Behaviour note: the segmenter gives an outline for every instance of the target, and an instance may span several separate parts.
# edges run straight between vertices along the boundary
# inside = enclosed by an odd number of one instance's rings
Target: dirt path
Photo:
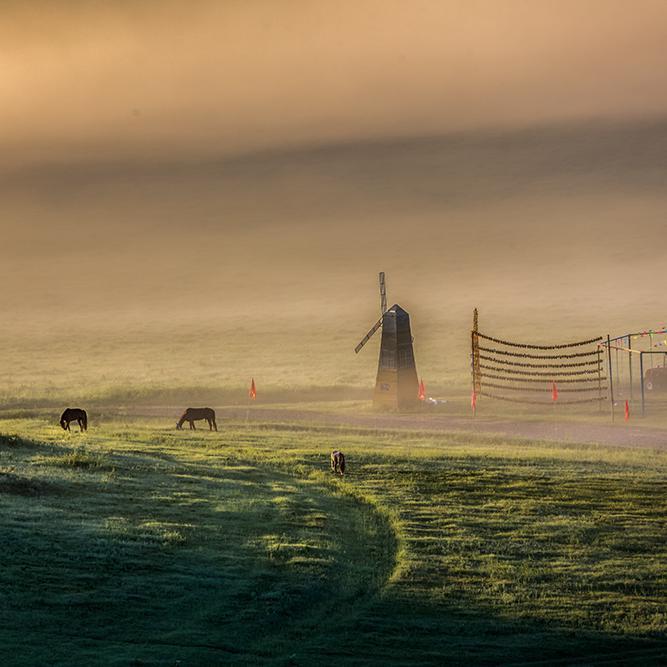
[[[291,408],[278,408],[254,406],[249,410],[244,407],[230,407],[217,410],[219,422],[228,419],[241,421],[247,419],[252,422],[295,424],[324,427],[356,426],[360,428],[463,433],[491,434],[515,438],[648,449],[667,450],[667,429],[652,428],[632,425],[620,421],[615,424],[592,424],[562,421],[515,421],[481,417],[471,418],[441,414],[398,414],[334,412]],[[178,414],[178,408],[161,407],[139,407],[132,413],[138,416],[157,416]]]

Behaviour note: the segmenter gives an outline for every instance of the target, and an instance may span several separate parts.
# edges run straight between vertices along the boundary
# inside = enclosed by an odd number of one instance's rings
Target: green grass
[[[80,403],[117,406],[137,404],[178,405],[192,401],[215,405],[244,403],[251,377],[256,379],[261,402],[369,399],[377,371],[379,336],[375,337],[358,356],[353,349],[378,316],[373,274],[362,291],[340,292],[300,307],[290,298],[290,308],[274,303],[245,310],[221,308],[219,303],[180,312],[177,307],[119,310],[105,303],[102,311],[58,309],[44,313],[32,307],[29,315],[6,317],[0,324],[0,344],[5,352],[0,373],[0,407],[17,409]],[[602,307],[588,292],[577,299],[563,291],[557,303],[528,301],[524,308],[513,291],[511,300],[491,298],[487,290],[480,290],[473,304],[467,290],[445,292],[423,284],[403,296],[410,301],[402,302],[411,314],[418,374],[426,381],[427,393],[447,399],[459,397],[468,409],[470,378],[470,330],[473,306],[480,306],[480,328],[504,339],[548,344],[637,329],[662,319],[651,296],[633,297],[632,308],[624,301]],[[499,404],[497,413],[514,412],[513,405]],[[627,364],[620,355],[620,369],[624,380]],[[480,400],[480,407],[486,414],[488,402]],[[642,338],[633,345],[647,345]]]
[[[60,411],[68,405],[117,414],[123,410],[159,406],[209,405],[217,407],[246,404],[250,377],[256,378],[259,404],[302,406],[306,401],[321,410],[339,409],[342,403],[369,410],[377,368],[379,337],[375,337],[360,354],[354,355],[354,347],[377,316],[372,280],[362,298],[325,300],[315,306],[283,308],[275,304],[240,311],[213,306],[180,312],[174,307],[147,310],[110,310],[107,304],[101,313],[67,309],[6,319],[0,323],[0,346],[6,351],[0,373],[0,417],[32,416],[47,410]],[[655,316],[655,300],[646,295],[629,306],[624,302],[607,304],[608,308],[591,308],[590,295],[561,294],[558,302],[526,305],[494,299],[484,290],[478,295],[482,330],[509,340],[550,343],[657,325],[664,317]],[[470,329],[473,305],[468,293],[442,293],[429,287],[429,298],[421,304],[403,303],[411,312],[418,372],[425,381],[427,394],[448,401],[438,409],[447,414],[470,416]],[[495,419],[560,420],[610,423],[609,403],[598,405],[523,406],[479,397],[478,417]],[[631,425],[667,426],[667,396],[664,392],[647,394],[647,417],[640,418],[638,361],[635,366]],[[616,415],[621,422],[628,378],[627,360],[620,353],[614,379],[619,400]],[[647,339],[638,339],[632,345],[646,349]],[[423,285],[413,293],[423,296]]]
[[[657,452],[552,445],[457,435],[430,435],[340,428],[335,431],[227,423],[219,433],[175,431],[155,422],[106,422],[83,434],[65,434],[55,425],[35,419],[4,421],[0,441],[0,550],[0,656],[5,664],[130,664],[419,665],[452,663],[597,662],[616,659],[627,664],[659,664],[667,649],[667,455]],[[349,474],[342,480],[328,472],[328,451],[340,446],[348,457]]]

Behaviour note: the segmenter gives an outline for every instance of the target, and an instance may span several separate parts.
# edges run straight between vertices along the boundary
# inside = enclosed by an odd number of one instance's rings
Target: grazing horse
[[[189,422],[191,430],[196,430],[194,422],[197,420],[206,420],[209,426],[209,430],[213,430],[217,431],[217,427],[215,415],[215,410],[205,407],[203,408],[187,408],[177,424],[177,429],[181,429],[184,422]]]
[[[87,414],[85,410],[78,408],[67,408],[62,414],[60,420],[60,424],[63,429],[70,431],[70,422],[76,421],[80,427],[80,431],[87,431]]]
[[[330,460],[331,462],[331,470],[334,472],[338,472],[342,476],[345,472],[345,457],[343,453],[338,450],[334,450],[331,454]]]

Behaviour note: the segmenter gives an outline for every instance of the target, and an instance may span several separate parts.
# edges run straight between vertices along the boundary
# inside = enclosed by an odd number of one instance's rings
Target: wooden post
[[[645,416],[645,398],[644,375],[644,369],[643,358],[644,352],[640,350],[640,363],[641,385],[641,398],[642,412],[642,416]]]
[[[472,355],[471,361],[472,363],[472,381],[473,391],[478,394],[481,390],[481,374],[479,352],[478,321],[478,311],[475,307],[473,315],[473,327],[471,333]]]
[[[629,371],[630,393],[630,400],[633,401],[633,373],[632,356],[632,352],[628,352]],[[628,349],[631,350],[631,335],[628,335]]]
[[[652,334],[650,331],[648,335],[649,337],[649,347],[652,352],[653,349],[653,339]],[[651,368],[653,368],[653,355],[649,355],[650,357]]]
[[[598,400],[599,412],[602,412],[602,400],[601,377],[601,365],[602,365],[600,344],[598,344],[597,349],[597,360],[598,362],[597,366],[598,376]]]
[[[612,424],[614,421],[615,416],[614,405],[613,377],[613,371],[611,353],[611,346],[610,348],[611,341],[608,333],[607,339],[608,373],[609,391],[610,395],[611,407],[611,412]]]

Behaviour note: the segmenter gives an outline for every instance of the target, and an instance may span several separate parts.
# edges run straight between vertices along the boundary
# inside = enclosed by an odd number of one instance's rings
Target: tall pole
[[[642,412],[642,416],[646,415],[645,414],[645,392],[644,381],[643,358],[644,352],[640,350],[640,363],[641,385],[641,396]]]
[[[652,332],[649,332],[649,345],[651,352],[653,349],[653,341]],[[651,368],[653,368],[653,355],[650,355],[650,358]]]
[[[471,333],[471,345],[472,385],[473,393],[476,397],[481,389],[481,376],[479,352],[478,321],[478,311],[475,307],[473,314],[473,325]],[[476,410],[472,413],[476,415]]]
[[[608,375],[610,396],[611,404],[611,412],[612,424],[614,421],[615,416],[614,411],[614,402],[613,379],[613,372],[611,354],[611,341],[608,333],[607,340],[607,345],[608,367]]]
[[[598,400],[599,412],[602,412],[602,399],[601,376],[601,368],[602,364],[601,355],[600,345],[598,343],[597,350],[597,359],[598,389]]]
[[[632,352],[628,352],[629,371],[630,393],[630,400],[633,401],[633,377]],[[631,335],[628,335],[628,350],[632,350],[631,343]]]
[[[379,283],[381,303],[381,316],[383,316],[387,310],[387,301],[386,290],[385,273],[380,271],[379,276]]]

